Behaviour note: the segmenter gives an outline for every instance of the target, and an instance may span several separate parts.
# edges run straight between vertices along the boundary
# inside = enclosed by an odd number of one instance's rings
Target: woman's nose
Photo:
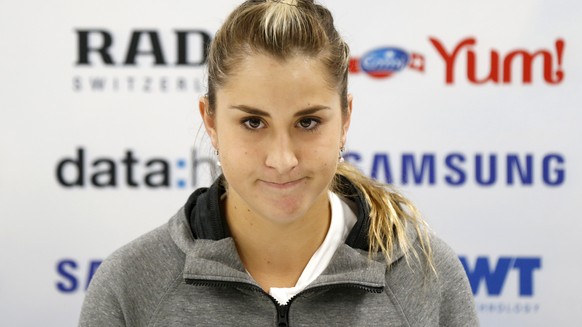
[[[268,148],[265,162],[266,166],[275,169],[280,174],[285,174],[291,171],[298,163],[298,159],[295,152],[294,145],[289,135],[284,134],[280,135],[277,135]]]

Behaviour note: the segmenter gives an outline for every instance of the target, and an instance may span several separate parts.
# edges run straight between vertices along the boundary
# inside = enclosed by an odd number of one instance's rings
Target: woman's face
[[[200,109],[208,133],[215,148],[219,150],[219,157],[224,175],[228,183],[228,205],[250,212],[255,216],[277,223],[291,223],[319,208],[327,208],[327,190],[336,170],[340,148],[344,144],[351,114],[351,100],[347,114],[342,114],[340,96],[337,90],[328,85],[323,65],[317,60],[302,56],[296,56],[284,61],[263,55],[251,55],[241,62],[238,69],[228,78],[227,83],[216,91],[216,107],[213,115],[208,115],[206,98],[201,98]]]

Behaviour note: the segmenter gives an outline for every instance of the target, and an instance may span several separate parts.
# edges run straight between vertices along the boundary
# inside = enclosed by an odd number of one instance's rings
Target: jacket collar
[[[175,243],[185,254],[184,278],[188,279],[244,283],[259,286],[247,273],[238,255],[234,241],[230,235],[223,212],[220,207],[220,198],[225,191],[221,177],[211,187],[198,189],[190,196],[186,204],[169,223],[170,233]],[[367,233],[369,226],[369,208],[361,192],[348,180],[342,177],[339,182],[343,198],[351,203],[358,220],[347,237],[345,244],[339,247],[328,267],[308,288],[326,285],[349,283],[374,287],[383,287],[385,283],[385,273],[388,266],[380,253],[375,254],[373,260],[369,260],[368,253]],[[392,261],[399,260],[404,255],[400,249],[396,249]]]
[[[209,188],[200,188],[191,194],[184,207],[185,213],[188,218],[193,235],[197,239],[220,240],[224,238],[230,237],[230,234],[225,217],[222,211],[220,203],[220,198],[225,192],[222,174]]]
[[[184,210],[180,210],[169,222],[169,232],[172,239],[179,249],[184,253],[185,259],[183,274],[184,279],[201,281],[241,283],[261,288],[247,273],[238,255],[234,241],[231,237],[225,237],[218,240],[204,239],[194,239],[189,223]],[[385,286],[385,277],[386,265],[379,254],[375,260],[368,259],[367,252],[343,244],[339,247],[327,268],[307,289],[328,285],[351,284],[381,288]]]

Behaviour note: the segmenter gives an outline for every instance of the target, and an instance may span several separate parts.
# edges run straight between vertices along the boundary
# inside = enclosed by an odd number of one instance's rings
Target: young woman
[[[88,290],[80,319],[80,326],[461,326],[478,326],[472,295],[464,272],[454,252],[438,238],[430,234],[411,203],[400,195],[363,175],[343,161],[342,156],[352,113],[352,98],[347,92],[349,49],[334,28],[332,16],[327,9],[308,0],[245,1],[228,18],[213,40],[208,59],[208,93],[200,101],[200,112],[223,172],[211,187],[198,189],[168,223],[117,251],[101,265]]]

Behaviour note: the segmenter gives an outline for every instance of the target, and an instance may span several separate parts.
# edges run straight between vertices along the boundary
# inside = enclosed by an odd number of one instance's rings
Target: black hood
[[[191,194],[185,206],[185,213],[188,218],[192,233],[196,239],[202,239],[219,240],[231,236],[229,230],[225,217],[220,204],[220,198],[225,192],[222,175],[208,188],[199,188]],[[349,203],[357,218],[357,221],[348,236],[345,243],[351,247],[368,251],[369,212],[369,207],[364,198],[360,190],[346,178],[342,176],[336,175],[338,177],[340,196]]]

